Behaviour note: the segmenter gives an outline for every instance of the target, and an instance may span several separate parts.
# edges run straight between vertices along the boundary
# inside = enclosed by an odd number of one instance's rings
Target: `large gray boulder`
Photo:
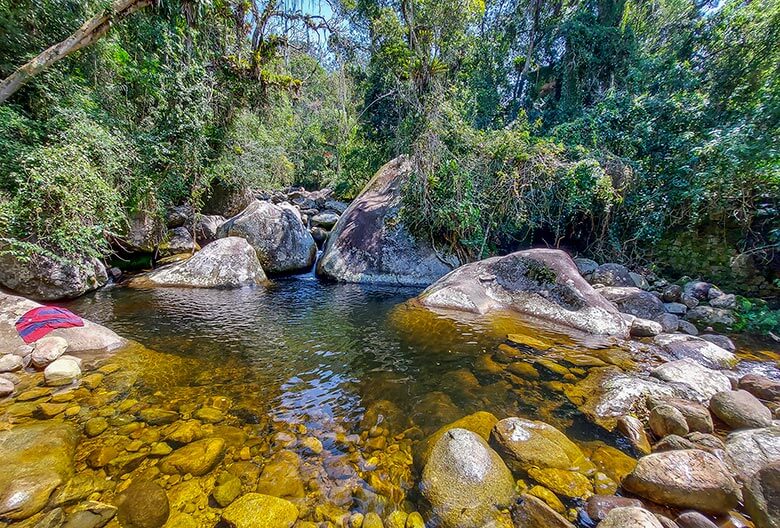
[[[317,267],[317,274],[337,281],[360,283],[381,283],[422,286],[429,285],[456,267],[459,263],[456,257],[439,254],[428,241],[415,239],[400,218],[402,199],[401,191],[412,173],[412,164],[406,157],[399,157],[383,166],[341,216],[331,232]]]
[[[507,526],[507,515],[500,511],[509,507],[515,495],[514,480],[511,473],[502,460],[479,435],[465,429],[455,428],[444,433],[434,444],[423,471],[420,486],[421,492],[430,507],[430,521],[443,528],[464,528],[478,526]]]
[[[731,433],[726,439],[726,462],[740,481],[746,483],[757,471],[766,466],[780,461],[780,425],[765,428],[742,430]]]
[[[606,263],[601,265],[591,274],[590,279],[591,284],[600,284],[604,286],[629,287],[635,286],[635,283],[630,274],[629,269],[622,265],[614,263]]]
[[[704,451],[691,449],[655,453],[641,458],[634,469],[622,482],[623,488],[632,493],[657,503],[678,508],[688,508],[710,513],[725,513],[736,507],[740,499],[740,488],[725,465],[716,456]]]
[[[46,335],[64,338],[68,343],[68,354],[75,355],[87,352],[108,352],[113,351],[127,344],[125,340],[109,329],[85,319],[84,326],[56,329]],[[25,345],[24,341],[20,338],[15,326],[16,321],[26,312],[41,305],[25,298],[6,294],[0,292],[0,351],[13,351]]]
[[[18,426],[8,431],[0,432],[0,458],[3,462],[3,469],[0,473],[0,519],[20,520],[25,519],[39,512],[48,504],[51,497],[58,488],[65,484],[73,473],[73,460],[78,435],[74,427],[69,424],[44,422],[39,424]]]
[[[700,402],[708,402],[712,396],[720,392],[731,390],[731,383],[728,377],[721,372],[707,368],[690,359],[682,359],[669,362],[659,366],[651,372],[651,376],[666,382],[678,384],[686,388],[690,396]]]
[[[0,285],[31,299],[40,300],[51,300],[75,298],[105,285],[108,280],[105,266],[96,258],[58,259],[45,255],[37,254],[23,260],[11,254],[0,253]]]
[[[224,238],[230,236],[245,238],[255,250],[264,270],[269,273],[286,273],[309,269],[314,263],[316,256],[316,245],[314,239],[302,222],[299,214],[295,208],[288,204],[276,205],[270,202],[255,200],[242,212],[223,223],[218,229],[218,238]]]
[[[119,246],[126,251],[133,252],[150,253],[154,252],[158,245],[164,238],[166,231],[166,226],[160,214],[153,208],[148,209],[138,209],[130,214],[126,233],[121,238],[119,242]]]
[[[543,320],[593,334],[627,336],[629,325],[612,304],[594,290],[580,275],[574,262],[564,251],[550,249],[531,249],[500,257],[495,257],[461,266],[426,289],[417,299],[422,305],[431,308],[456,310],[482,314],[492,311],[510,310],[535,319]]]
[[[203,214],[216,215],[220,215],[226,217],[231,217],[238,214],[254,202],[255,198],[251,190],[241,185],[222,181],[217,179],[211,182],[202,210]]]
[[[158,269],[139,279],[135,284],[151,283],[152,285],[209,288],[236,288],[244,286],[261,284],[267,280],[255,250],[245,239],[237,237],[226,237],[209,244],[188,260]]]

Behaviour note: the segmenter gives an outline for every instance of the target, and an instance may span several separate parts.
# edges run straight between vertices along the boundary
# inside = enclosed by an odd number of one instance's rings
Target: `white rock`
[[[737,360],[736,356],[732,353],[711,342],[692,335],[674,334],[660,334],[654,338],[654,343],[676,359],[690,358],[704,365],[711,367],[716,367],[731,368],[736,364]]]
[[[0,377],[0,397],[5,397],[11,395],[14,391],[14,384],[10,381]]]
[[[13,354],[7,354],[0,357],[0,372],[14,372],[22,369],[24,364],[23,358],[17,355]]]
[[[47,336],[40,339],[35,343],[35,347],[32,353],[32,362],[35,367],[40,368],[44,368],[64,354],[68,347],[68,343],[63,337]]]
[[[688,387],[693,391],[691,395],[701,402],[707,402],[715,393],[731,390],[731,382],[726,375],[718,371],[707,368],[690,359],[682,359],[663,364],[652,371],[651,376],[670,383],[679,383]]]
[[[77,362],[72,359],[65,359],[59,358],[47,366],[44,371],[44,377],[46,385],[53,386],[58,386],[70,384],[81,376],[81,370]]]

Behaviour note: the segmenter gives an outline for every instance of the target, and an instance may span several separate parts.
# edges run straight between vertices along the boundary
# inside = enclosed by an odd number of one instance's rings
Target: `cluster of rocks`
[[[614,263],[599,264],[592,260],[584,258],[575,258],[580,274],[606,298],[615,304],[621,312],[639,319],[636,330],[639,336],[651,336],[661,332],[673,332],[678,331],[692,335],[699,335],[698,327],[722,329],[730,327],[735,321],[734,312],[736,305],[736,296],[724,292],[713,284],[701,281],[694,281],[684,278],[677,283],[672,283],[651,273],[642,274],[630,271],[627,267]],[[659,325],[649,324],[643,321],[653,321]]]

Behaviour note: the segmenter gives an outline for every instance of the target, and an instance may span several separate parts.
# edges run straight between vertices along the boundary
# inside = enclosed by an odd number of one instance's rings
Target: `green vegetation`
[[[144,8],[117,23],[103,38],[47,68],[0,106],[0,227],[6,251],[44,250],[63,255],[109,253],[111,235],[122,232],[134,211],[189,202],[198,207],[215,179],[242,187],[331,186],[344,197],[353,197],[378,167],[398,154],[410,155],[417,171],[405,192],[404,218],[414,231],[469,260],[537,243],[566,247],[594,257],[638,264],[654,261],[664,270],[683,274],[668,253],[678,237],[705,229],[728,247],[724,260],[747,253],[760,269],[770,269],[780,244],[780,149],[780,3],[773,0],[662,0],[651,3],[637,0],[349,0],[305,3],[259,0],[166,0]],[[0,77],[4,77],[110,4],[102,0],[26,0],[0,3]],[[715,270],[711,279],[733,276]]]

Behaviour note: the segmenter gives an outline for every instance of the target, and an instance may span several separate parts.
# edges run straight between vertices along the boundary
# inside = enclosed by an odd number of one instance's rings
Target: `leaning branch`
[[[151,5],[154,0],[115,0],[110,8],[86,21],[81,27],[66,39],[50,47],[19,68],[8,77],[0,82],[0,105],[4,102],[33,77],[69,55],[95,42],[105,35],[113,23],[118,22],[135,12]]]

